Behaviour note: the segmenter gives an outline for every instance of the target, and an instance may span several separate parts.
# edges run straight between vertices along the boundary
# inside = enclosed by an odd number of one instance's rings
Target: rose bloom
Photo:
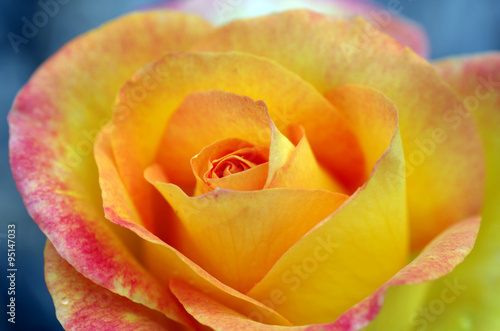
[[[196,15],[164,9],[129,14],[75,39],[46,61],[18,94],[9,116],[11,165],[19,189],[30,214],[48,238],[45,251],[46,281],[63,328],[74,330],[171,330],[194,329],[237,330],[357,330],[367,326],[381,330],[402,330],[410,325],[421,328],[436,319],[437,309],[460,299],[467,279],[473,285],[477,270],[488,264],[488,245],[495,237],[493,221],[497,216],[499,149],[499,115],[500,57],[496,54],[442,61],[433,65],[385,33],[403,29],[419,53],[426,54],[420,30],[378,10],[387,23],[370,24],[362,18],[337,18],[306,10],[295,10],[236,21],[216,28]],[[449,274],[472,252],[484,204],[482,237],[469,259]],[[430,313],[414,313],[426,298],[440,297],[438,304],[430,302]],[[474,285],[473,293],[486,292],[481,285]],[[450,274],[443,283],[431,282]]]

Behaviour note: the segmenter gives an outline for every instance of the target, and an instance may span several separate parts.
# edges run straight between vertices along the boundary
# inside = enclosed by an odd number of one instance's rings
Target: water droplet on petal
[[[61,301],[61,302],[63,305],[67,305],[69,302],[68,298],[67,297],[63,297]]]

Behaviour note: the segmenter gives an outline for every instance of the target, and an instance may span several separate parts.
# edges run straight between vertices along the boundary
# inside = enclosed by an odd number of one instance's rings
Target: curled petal
[[[394,128],[398,122],[398,115],[394,112],[389,112],[386,110],[394,107],[393,102],[387,98],[381,97],[381,94],[373,89],[356,85],[344,85],[325,93],[325,97],[336,107],[341,110],[351,127],[359,142],[365,158],[365,174],[368,178],[373,171],[376,164],[390,143],[394,133]],[[403,176],[402,169],[395,169],[394,175]]]
[[[228,189],[249,191],[262,189],[266,181],[268,172],[268,148],[262,147],[257,147],[239,139],[224,139],[206,147],[197,155],[191,159],[193,173],[197,181],[194,197],[211,191],[218,187]]]

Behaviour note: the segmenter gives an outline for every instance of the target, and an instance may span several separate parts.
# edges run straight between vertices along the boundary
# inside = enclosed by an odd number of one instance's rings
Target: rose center
[[[197,155],[191,159],[192,169],[197,181],[195,191],[195,195],[203,194],[218,187],[222,188],[238,190],[251,190],[262,189],[265,183],[267,176],[268,168],[269,148],[255,145],[239,139],[233,138],[220,140],[206,147]]]
[[[221,178],[253,168],[258,165],[268,161],[263,157],[255,147],[246,147],[230,153],[214,160],[210,163],[208,171],[204,175],[205,178]]]

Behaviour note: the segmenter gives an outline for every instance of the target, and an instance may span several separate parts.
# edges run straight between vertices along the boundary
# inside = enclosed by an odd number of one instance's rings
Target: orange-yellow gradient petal
[[[45,277],[48,289],[53,299],[57,316],[65,330],[136,330],[140,329],[155,330],[184,330],[183,326],[173,322],[160,313],[150,309],[141,304],[134,302],[127,298],[114,293],[94,283],[78,272],[65,260],[59,255],[51,243],[47,240],[45,251]]]
[[[152,168],[147,170],[146,176],[165,197],[177,214],[184,230],[183,240],[179,249],[187,256],[222,282],[244,293],[260,280],[281,255],[307,232],[323,219],[333,212],[347,199],[347,195],[320,190],[278,188],[255,191],[235,191],[219,189],[197,197],[189,197],[176,186],[157,180]]]
[[[189,93],[211,89],[218,89],[247,96],[255,100],[262,100],[266,103],[271,118],[279,130],[285,134],[287,126],[294,123],[303,125],[313,150],[324,159],[319,161],[331,160],[327,164],[337,170],[336,174],[358,179],[362,176],[363,158],[356,139],[334,107],[325,100],[312,86],[279,65],[266,59],[247,54],[233,52],[224,54],[212,53],[168,53],[141,69],[120,91],[113,120],[118,129],[113,132],[112,143],[118,168],[128,190],[134,193],[134,200],[139,206],[150,194],[149,185],[141,177],[145,168],[151,165],[162,148],[162,138],[169,119]],[[143,93],[143,99],[132,108],[128,104],[128,100],[135,92],[141,90],[142,82],[149,72],[157,68],[162,74],[162,79],[156,88]],[[132,141],[129,137],[142,137]],[[122,118],[125,113],[130,115]]]
[[[408,231],[405,186],[405,177],[397,175],[397,169],[405,164],[397,120],[397,109],[382,93],[370,88],[361,87],[351,88],[347,87],[338,92],[345,100],[345,104],[354,104],[359,95],[369,95],[376,105],[384,105],[378,115],[390,123],[383,126],[390,129],[392,136],[390,141],[379,141],[385,144],[385,150],[366,184],[356,192],[334,213],[321,222],[285,253],[274,265],[267,275],[246,294],[262,302],[273,301],[273,292],[279,291],[284,299],[273,303],[273,308],[296,325],[302,325],[331,322],[352,306],[372,293],[406,265],[408,256]],[[367,116],[373,115],[367,109]]]
[[[9,142],[11,166],[15,180],[30,214],[64,259],[90,280],[107,289],[162,312],[172,318],[190,323],[182,309],[173,310],[171,304],[166,302],[165,289],[138,264],[135,256],[137,245],[136,236],[125,231],[113,231],[118,228],[104,219],[96,166],[92,154],[94,140],[100,127],[110,119],[116,94],[122,84],[141,66],[154,59],[167,50],[188,49],[192,43],[210,31],[211,27],[203,21],[193,16],[168,12],[150,12],[129,15],[114,21],[84,35],[69,43],[42,65],[19,93],[9,115],[11,137]],[[121,236],[128,236],[126,247],[120,241]]]
[[[484,166],[481,141],[471,118],[463,118],[459,126],[455,126],[450,116],[460,112],[463,108],[458,97],[439,77],[427,62],[360,18],[350,20],[334,19],[307,11],[298,10],[246,20],[233,22],[216,30],[210,37],[204,39],[193,49],[208,51],[242,51],[274,60],[312,84],[322,94],[344,84],[359,84],[379,89],[397,105],[400,118],[401,135],[405,154],[406,164],[408,206],[411,225],[412,246],[417,249],[422,247],[451,224],[477,214],[483,201],[484,181]]]
[[[130,194],[126,190],[116,168],[111,147],[111,126],[107,126],[98,137],[95,148],[95,156],[99,169],[105,215],[111,222],[131,231],[144,240],[138,243],[141,254],[140,261],[155,278],[167,287],[169,280],[173,277],[178,277],[192,284],[220,302],[235,309],[242,314],[257,310],[265,314],[267,323],[281,325],[290,325],[288,321],[270,309],[248,297],[223,284],[194,263],[183,254],[158,237],[157,233],[145,228],[141,221],[140,215],[131,203]],[[168,243],[182,240],[185,230],[177,226],[178,218],[171,212],[158,214],[162,222],[157,226],[165,228]],[[169,310],[181,316],[178,310],[177,301],[172,301],[172,294],[168,290],[158,293]],[[151,289],[155,294],[158,289]]]

